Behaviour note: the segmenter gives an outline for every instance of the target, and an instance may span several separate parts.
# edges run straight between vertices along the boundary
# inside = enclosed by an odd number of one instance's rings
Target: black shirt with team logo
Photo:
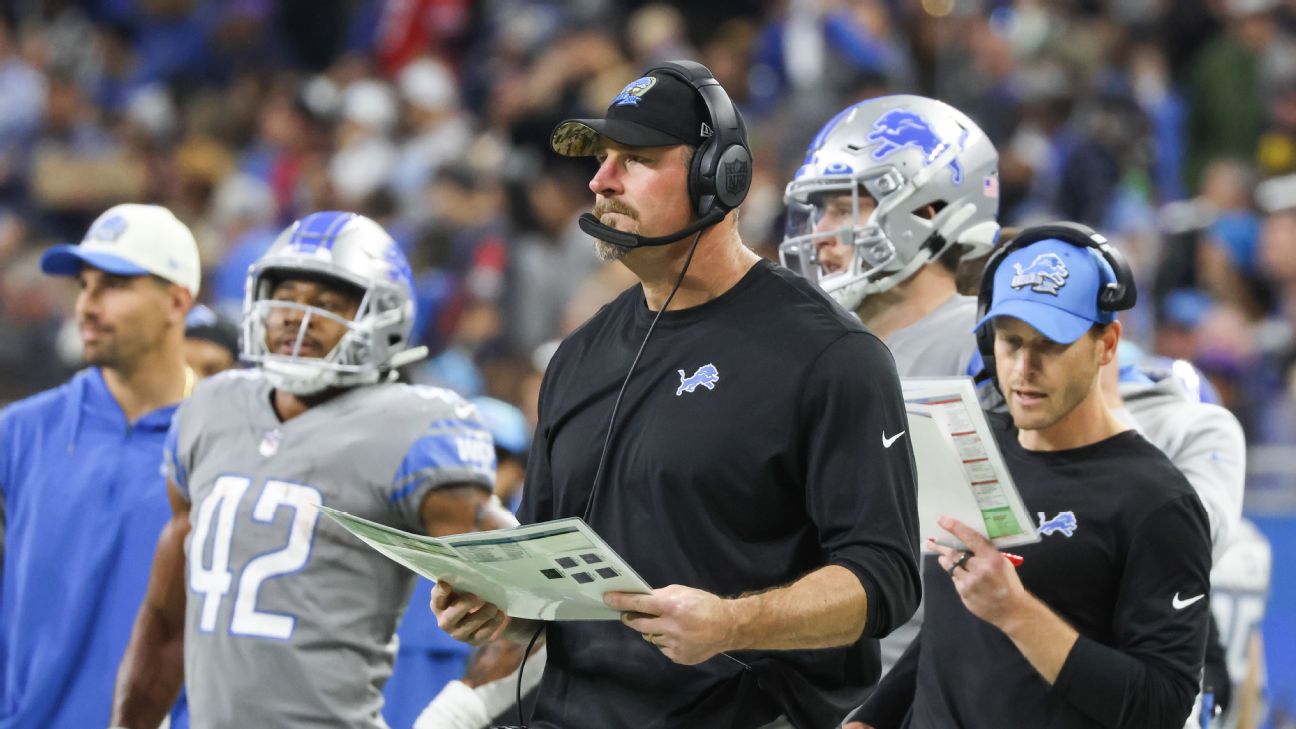
[[[726,293],[704,304],[663,314],[626,390],[589,522],[655,588],[679,583],[727,597],[782,586],[828,564],[841,565],[859,577],[869,600],[864,636],[848,647],[798,651],[739,651],[692,666],[678,665],[617,621],[550,623],[547,662],[532,726],[570,729],[620,727],[760,727],[784,713],[797,727],[825,727],[838,723],[879,675],[876,640],[909,618],[920,598],[915,472],[902,395],[891,354],[881,342],[810,283],[763,260]],[[531,452],[520,518],[527,523],[584,514],[614,400],[652,318],[639,286],[622,294],[564,342],[548,367],[540,395],[540,420]]]
[[[992,416],[997,438],[1027,509],[1037,517],[1042,541],[1011,550],[1025,558],[1018,570],[1024,586],[1081,634],[1051,688],[1002,631],[970,614],[935,557],[924,558],[926,620],[917,639],[856,717],[879,729],[1001,729],[1005,727],[1181,729],[1196,696],[1208,630],[1211,548],[1207,516],[1191,485],[1162,453],[1132,429],[1079,449],[1040,453],[1023,449],[1009,417]]]

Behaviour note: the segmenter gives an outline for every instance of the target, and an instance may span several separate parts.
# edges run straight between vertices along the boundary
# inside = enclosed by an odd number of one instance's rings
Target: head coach
[[[606,602],[622,612],[622,622],[566,622],[547,625],[548,661],[538,695],[532,727],[762,727],[782,717],[796,727],[835,726],[879,673],[875,639],[908,619],[919,598],[914,467],[896,368],[886,347],[810,282],[755,255],[740,240],[733,212],[748,191],[751,157],[741,116],[709,71],[697,63],[677,62],[651,68],[614,98],[604,119],[563,121],[550,142],[560,155],[596,157],[593,213],[581,221],[604,259],[620,259],[640,280],[564,341],[546,372],[520,516],[525,523],[582,515],[656,589],[651,595],[607,594]],[[442,584],[432,599],[440,624],[457,638],[477,642],[498,633],[524,640],[536,630]]]
[[[985,538],[948,517],[941,524],[970,547],[965,552],[930,543],[940,556],[924,564],[927,616],[921,633],[858,716],[866,725],[876,727],[1119,727],[1131,729],[1180,729],[1192,706],[1201,672],[1207,629],[1211,549],[1207,516],[1192,487],[1161,451],[1119,421],[1104,403],[1098,383],[1099,368],[1114,358],[1121,329],[1114,313],[1134,305],[1134,281],[1122,257],[1100,236],[1081,226],[1058,224],[1029,229],[991,257],[982,279],[977,342],[1012,415],[995,421],[998,443],[1029,512],[1038,514],[1041,542],[1018,549],[1025,562],[1016,570]]]

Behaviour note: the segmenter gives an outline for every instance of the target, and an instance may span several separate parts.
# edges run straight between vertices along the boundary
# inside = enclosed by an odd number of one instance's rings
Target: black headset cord
[[[702,231],[698,230],[694,235],[689,252],[682,269],[670,293],[661,308],[654,317],[623,380],[612,409],[594,480],[581,518],[588,523],[599,487],[609,451],[616,421],[616,416],[629,382],[662,315],[668,308],[686,275],[698,245]]]

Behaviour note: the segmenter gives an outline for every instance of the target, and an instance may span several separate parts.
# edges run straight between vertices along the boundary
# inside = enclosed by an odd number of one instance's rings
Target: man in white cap
[[[163,445],[174,411],[196,380],[183,357],[184,319],[199,289],[200,267],[197,245],[189,229],[164,207],[124,203],[108,210],[94,222],[80,245],[56,245],[42,256],[41,267],[49,275],[75,277],[80,287],[75,312],[87,367],[63,385],[14,404],[0,412],[0,492],[3,496],[4,549],[0,617],[0,729],[106,727],[112,702],[113,678],[146,586],[154,546],[170,512],[161,470]]]

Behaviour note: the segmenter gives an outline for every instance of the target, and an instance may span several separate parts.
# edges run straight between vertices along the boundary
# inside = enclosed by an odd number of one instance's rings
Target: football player
[[[976,297],[959,295],[955,280],[960,261],[987,255],[998,238],[998,153],[983,131],[962,112],[938,100],[912,95],[894,95],[867,100],[848,107],[831,119],[811,142],[804,162],[786,188],[785,201],[788,206],[787,234],[779,249],[783,264],[815,282],[845,308],[855,312],[864,324],[889,346],[901,377],[976,375],[982,369],[972,332],[976,317]],[[909,622],[881,641],[883,673],[889,670],[917,634],[922,618],[922,606]]]
[[[119,671],[112,724],[132,729],[155,728],[185,680],[193,727],[383,727],[381,687],[392,669],[395,630],[416,576],[361,543],[315,509],[322,503],[389,526],[441,535],[515,523],[491,498],[495,461],[491,439],[472,405],[447,390],[394,383],[395,369],[425,354],[407,346],[414,313],[411,270],[395,242],[376,222],[350,212],[321,212],[294,223],[248,271],[241,347],[253,370],[226,372],[203,382],[176,414],[167,438],[165,470],[174,515],[159,540],[148,591]]]
[[[784,197],[789,209],[786,236],[780,247],[781,262],[816,283],[889,345],[901,377],[970,375],[976,348],[971,332],[976,310],[976,298],[958,294],[955,277],[960,261],[986,256],[998,239],[998,153],[987,137],[967,115],[940,101],[910,94],[870,99],[848,107],[830,120],[814,138]]]

